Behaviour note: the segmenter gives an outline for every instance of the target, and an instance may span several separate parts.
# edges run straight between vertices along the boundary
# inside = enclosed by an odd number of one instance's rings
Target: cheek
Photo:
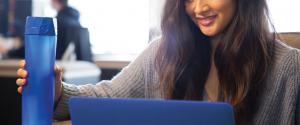
[[[218,22],[217,20],[218,30],[222,31],[223,30],[228,26],[232,19],[234,15],[235,11],[235,4],[231,2],[229,2],[227,3],[222,5],[222,8],[221,6],[218,12],[219,12]]]
[[[235,8],[234,4],[224,2],[226,3],[222,3],[214,4],[216,6],[211,6],[215,13],[216,12],[218,16],[214,24],[210,27],[199,27],[204,34],[211,37],[216,36],[223,32],[230,23],[231,22],[234,15],[235,9]]]
[[[192,20],[194,15],[193,9],[190,5],[186,5],[185,8],[186,6],[185,10],[188,15]]]
[[[192,21],[197,25],[197,19],[195,18],[195,14],[192,6],[186,6],[186,9],[185,9],[188,16],[191,20]],[[200,28],[199,25],[198,28]]]

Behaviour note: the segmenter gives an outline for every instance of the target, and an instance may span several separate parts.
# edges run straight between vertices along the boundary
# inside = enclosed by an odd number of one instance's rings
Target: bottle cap
[[[57,22],[56,18],[44,17],[27,17],[25,29],[25,35],[41,35],[52,36],[56,36],[57,34]]]

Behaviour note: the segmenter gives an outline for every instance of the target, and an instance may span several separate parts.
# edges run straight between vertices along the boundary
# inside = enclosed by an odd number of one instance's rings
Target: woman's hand
[[[19,68],[17,72],[17,73],[20,78],[19,77],[16,81],[16,84],[19,86],[17,90],[20,93],[22,93],[23,86],[26,85],[26,80],[28,73],[25,69],[24,70],[26,64],[25,60],[21,60],[19,63]],[[62,90],[62,69],[57,65],[56,64],[54,69],[55,71],[55,101],[56,103],[61,96]]]

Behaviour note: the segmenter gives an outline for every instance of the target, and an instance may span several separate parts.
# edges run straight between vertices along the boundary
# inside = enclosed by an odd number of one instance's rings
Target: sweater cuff
[[[69,100],[72,96],[76,96],[77,87],[74,85],[72,85],[64,83],[62,85],[62,94],[57,104],[57,106],[54,112],[54,119],[57,120],[65,120],[70,119],[69,110]]]

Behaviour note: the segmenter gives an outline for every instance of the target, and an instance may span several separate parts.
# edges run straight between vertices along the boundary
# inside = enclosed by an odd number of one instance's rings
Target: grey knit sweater
[[[254,117],[253,125],[300,125],[300,51],[290,47],[278,41],[276,41],[274,66],[267,78],[266,85],[263,92],[261,100],[259,102],[259,108]],[[159,44],[158,40],[149,45],[149,47],[140,54],[137,58],[110,81],[102,81],[94,86],[90,84],[78,86],[64,83],[63,88],[62,96],[58,104],[54,113],[54,119],[63,120],[69,116],[68,101],[71,96],[82,96],[105,97],[134,98],[163,99],[165,95],[158,88],[158,76],[154,69],[154,60]]]

